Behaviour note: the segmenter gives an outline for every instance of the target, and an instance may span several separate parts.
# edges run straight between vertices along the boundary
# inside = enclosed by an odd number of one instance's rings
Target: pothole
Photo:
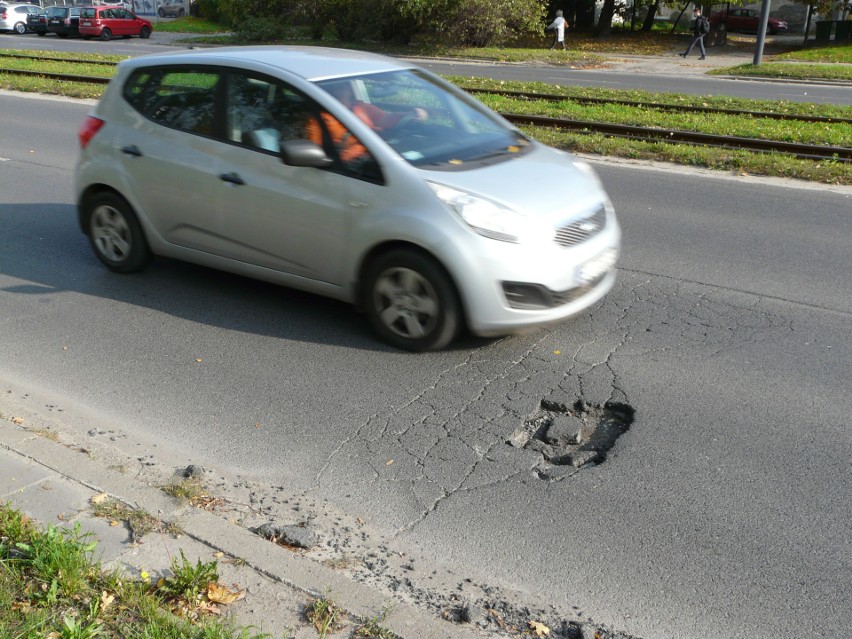
[[[550,480],[561,479],[580,470],[604,463],[608,453],[616,443],[617,439],[629,429],[634,419],[634,409],[627,404],[608,402],[601,405],[593,405],[578,399],[572,406],[548,400],[542,400],[539,410],[526,420],[520,428],[513,432],[508,441],[512,446],[540,452],[543,458],[536,472],[541,479]]]

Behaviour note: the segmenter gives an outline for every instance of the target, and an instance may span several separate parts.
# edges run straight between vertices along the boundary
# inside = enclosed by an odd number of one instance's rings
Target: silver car
[[[209,49],[136,58],[122,62],[96,109],[80,128],[81,151],[75,178],[79,222],[98,258],[112,271],[129,272],[144,268],[152,255],[167,256],[316,293],[361,306],[379,337],[401,349],[420,351],[443,348],[465,327],[478,336],[500,335],[574,316],[602,298],[613,285],[621,235],[610,201],[591,168],[566,153],[537,143],[462,91],[410,63],[372,54],[330,49],[269,46]]]
[[[13,31],[19,34],[25,34],[27,31],[28,14],[42,14],[44,10],[38,6],[33,4],[8,3],[0,3],[0,32],[7,31]]]
[[[187,6],[188,2],[185,0],[163,0],[157,10],[158,17],[183,17],[188,13]]]

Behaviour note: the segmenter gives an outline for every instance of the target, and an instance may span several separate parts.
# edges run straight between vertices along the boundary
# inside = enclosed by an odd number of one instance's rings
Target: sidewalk
[[[224,607],[225,613],[233,613],[238,624],[277,637],[304,639],[317,637],[317,633],[304,617],[304,609],[315,596],[327,596],[354,617],[375,618],[390,606],[390,612],[381,625],[404,639],[445,639],[484,636],[469,625],[450,624],[416,607],[391,599],[380,591],[349,579],[334,570],[265,539],[235,523],[180,502],[162,491],[95,463],[85,449],[65,446],[41,435],[35,426],[28,430],[17,417],[0,414],[0,501],[10,503],[43,526],[79,524],[83,532],[91,532],[98,543],[96,557],[105,568],[118,568],[131,578],[138,579],[144,570],[153,582],[169,574],[173,559],[183,552],[190,563],[217,561],[221,583],[232,589],[245,590],[245,598]],[[104,493],[113,499],[143,511],[164,522],[175,524],[183,531],[178,538],[163,532],[152,532],[134,542],[132,533],[123,522],[112,522],[92,515],[93,498]],[[335,636],[348,637],[354,626],[350,625]]]

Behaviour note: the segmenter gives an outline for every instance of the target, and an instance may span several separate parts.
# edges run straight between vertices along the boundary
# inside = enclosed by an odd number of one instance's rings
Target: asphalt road
[[[415,355],[391,351],[374,340],[363,319],[345,305],[192,266],[158,259],[145,274],[123,277],[108,273],[97,263],[76,226],[71,186],[77,127],[88,106],[0,95],[5,130],[0,173],[0,392],[14,392],[46,412],[91,415],[66,426],[84,439],[93,422],[110,425],[113,444],[141,460],[203,464],[235,482],[249,482],[257,503],[309,500],[315,509],[366,519],[389,557],[403,553],[415,570],[390,567],[428,593],[434,569],[472,598],[493,596],[554,606],[554,614],[583,616],[644,638],[841,637],[848,631],[850,587],[850,316],[852,312],[852,188],[800,188],[793,183],[615,164],[598,165],[625,228],[619,284],[604,302],[572,322],[514,338],[464,341],[442,354]],[[601,465],[552,482],[541,470],[539,454],[507,445],[510,434],[538,412],[543,399],[598,406],[608,401],[632,406],[636,419]]]

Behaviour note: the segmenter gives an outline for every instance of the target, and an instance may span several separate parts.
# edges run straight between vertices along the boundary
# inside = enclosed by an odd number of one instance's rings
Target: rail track
[[[829,159],[852,164],[852,148],[804,144],[765,139],[724,136],[682,130],[614,124],[610,123],[508,113],[500,114],[514,124],[563,129],[581,133],[599,134],[642,141],[686,144],[758,152],[777,152],[804,159],[817,160]],[[487,89],[465,88],[467,92],[494,95],[503,95],[541,101],[571,101],[580,103],[611,104],[673,112],[697,112],[733,115],[745,115],[757,118],[832,124],[852,124],[852,119],[763,112],[755,112],[707,107],[597,98],[592,98]],[[109,78],[102,77],[0,68],[0,73],[48,78],[60,81],[96,84],[108,84]],[[16,58],[55,62],[80,63],[79,60],[33,56],[22,54],[0,54],[0,58]],[[85,61],[86,64],[113,66],[117,63],[105,61]]]

